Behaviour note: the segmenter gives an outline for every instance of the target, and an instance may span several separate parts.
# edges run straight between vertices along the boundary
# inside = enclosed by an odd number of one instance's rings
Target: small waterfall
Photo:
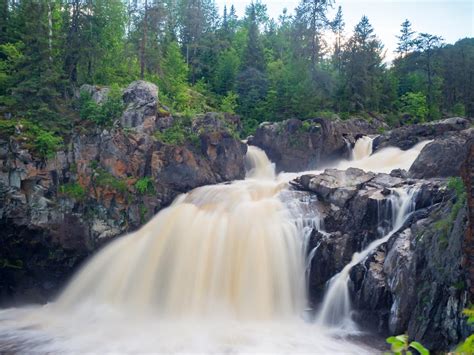
[[[372,138],[368,136],[363,136],[356,140],[353,150],[352,148],[352,160],[360,160],[370,156],[372,154],[373,148],[373,138]]]
[[[248,146],[248,152],[246,156],[246,167],[247,169],[246,178],[257,179],[261,179],[274,180],[276,176],[275,169],[275,164],[270,161],[266,155],[264,151],[257,147],[253,146]]]
[[[408,215],[414,210],[415,206],[414,198],[417,190],[414,188],[407,190],[400,188],[392,189],[392,192],[388,199],[389,205],[391,212],[390,230],[387,233],[385,228],[379,229],[385,233],[381,238],[374,241],[367,246],[363,251],[354,254],[350,263],[345,266],[341,272],[332,277],[328,284],[327,290],[317,320],[320,325],[333,326],[348,330],[356,330],[357,327],[351,318],[351,306],[349,290],[350,274],[350,269],[361,262],[373,251],[379,246],[389,240],[389,238],[401,228]]]

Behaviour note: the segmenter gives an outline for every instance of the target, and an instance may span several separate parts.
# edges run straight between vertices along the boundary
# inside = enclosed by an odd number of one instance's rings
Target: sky
[[[401,23],[407,18],[412,24],[413,30],[442,36],[446,43],[453,43],[459,39],[467,37],[474,37],[474,0],[378,0],[336,0],[331,14],[335,14],[338,6],[342,6],[347,36],[349,35],[362,16],[366,15],[374,28],[376,34],[381,40],[385,46],[387,60],[391,60],[394,56],[393,52],[398,44],[395,36],[399,33]],[[294,9],[298,4],[299,0],[260,0],[267,5],[269,16],[277,19],[285,7],[292,13]],[[229,8],[232,3],[236,8],[239,17],[243,16],[245,8],[252,0],[216,0],[220,13],[226,4]]]

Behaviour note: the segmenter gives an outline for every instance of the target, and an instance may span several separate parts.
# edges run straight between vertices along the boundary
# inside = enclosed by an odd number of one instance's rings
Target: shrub
[[[447,242],[447,237],[458,214],[465,202],[467,197],[466,191],[463,180],[459,177],[451,177],[448,181],[447,185],[449,189],[454,190],[456,197],[456,201],[453,205],[450,213],[447,217],[436,222],[434,226],[437,230],[442,232],[440,239],[445,245]]]
[[[190,142],[193,146],[200,147],[200,139],[198,134],[192,130],[192,114],[181,116],[176,118],[171,127],[167,128],[162,131],[156,131],[153,136],[158,140],[166,144],[175,145],[182,145],[186,142]]]
[[[155,192],[153,181],[150,177],[142,177],[144,178],[140,178],[135,184],[135,187],[138,193],[143,195],[144,194],[151,194]]]
[[[101,104],[96,103],[92,98],[90,94],[86,92],[81,92],[79,104],[80,117],[94,122],[99,125],[109,125],[122,114],[124,107],[121,89],[116,85],[112,85],[105,101]]]
[[[59,188],[59,192],[64,195],[68,196],[79,201],[81,201],[85,198],[86,194],[85,190],[81,185],[76,182],[72,183],[68,183],[60,186]]]
[[[221,102],[220,109],[223,112],[234,114],[238,104],[237,105],[238,96],[237,94],[231,91],[229,91],[225,97],[223,97]]]
[[[407,114],[411,116],[413,123],[424,122],[429,112],[426,97],[423,93],[419,92],[408,92],[400,98],[399,107],[401,113]]]
[[[456,103],[453,107],[453,113],[454,115],[463,117],[466,116],[465,106],[461,103]]]
[[[128,186],[126,181],[122,179],[116,177],[101,168],[98,168],[95,170],[96,174],[95,178],[95,182],[98,186],[109,187],[110,187],[120,192],[125,192],[128,190]]]

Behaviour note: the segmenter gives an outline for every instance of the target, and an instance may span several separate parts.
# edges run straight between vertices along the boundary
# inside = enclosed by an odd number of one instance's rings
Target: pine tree
[[[396,52],[401,56],[406,57],[410,51],[412,51],[415,47],[414,37],[415,31],[412,31],[410,21],[407,19],[402,23],[400,32],[401,34],[397,37],[399,41],[398,42]]]
[[[331,29],[335,36],[334,50],[333,55],[333,59],[334,65],[339,71],[341,68],[341,60],[342,46],[343,34],[345,26],[345,22],[343,20],[342,9],[340,5],[334,19],[331,23]]]
[[[243,53],[242,62],[242,69],[245,70],[249,68],[253,68],[264,73],[265,69],[265,65],[264,50],[260,38],[259,30],[256,15],[256,8],[254,4],[250,4],[249,9],[248,28],[247,43]]]

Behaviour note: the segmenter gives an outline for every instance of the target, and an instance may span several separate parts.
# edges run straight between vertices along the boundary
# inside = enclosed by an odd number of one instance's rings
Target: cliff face
[[[124,92],[124,100],[127,107],[121,119],[113,128],[88,134],[74,133],[66,147],[47,160],[36,158],[18,142],[5,136],[0,142],[0,301],[45,301],[89,254],[114,237],[138,228],[160,210],[170,204],[177,195],[199,186],[244,178],[244,161],[246,146],[233,134],[234,126],[239,124],[238,117],[211,113],[187,119],[185,129],[180,125],[184,118],[174,117],[159,107],[156,87],[150,83],[135,82]],[[178,134],[180,142],[175,142],[173,134]]]
[[[416,186],[418,191],[415,197],[415,210],[401,227],[385,242],[370,252],[365,259],[350,270],[349,291],[356,321],[365,327],[385,335],[395,335],[407,332],[410,338],[419,341],[431,350],[449,350],[470,334],[463,311],[473,300],[473,197],[472,180],[474,166],[472,128],[437,137],[425,147],[413,165],[417,167],[416,179],[412,172],[394,171],[390,174],[375,174],[356,169],[341,171],[330,169],[319,175],[303,175],[291,183],[297,190],[309,192],[307,210],[313,211],[313,215],[321,218],[322,231],[314,229],[309,240],[308,250],[310,254],[309,289],[311,300],[315,309],[320,306],[329,280],[351,261],[353,255],[367,247],[373,240],[380,238],[381,218],[387,209],[390,192],[393,188]],[[461,174],[465,187],[460,180],[444,178]],[[446,170],[442,162],[450,162],[454,168]]]

